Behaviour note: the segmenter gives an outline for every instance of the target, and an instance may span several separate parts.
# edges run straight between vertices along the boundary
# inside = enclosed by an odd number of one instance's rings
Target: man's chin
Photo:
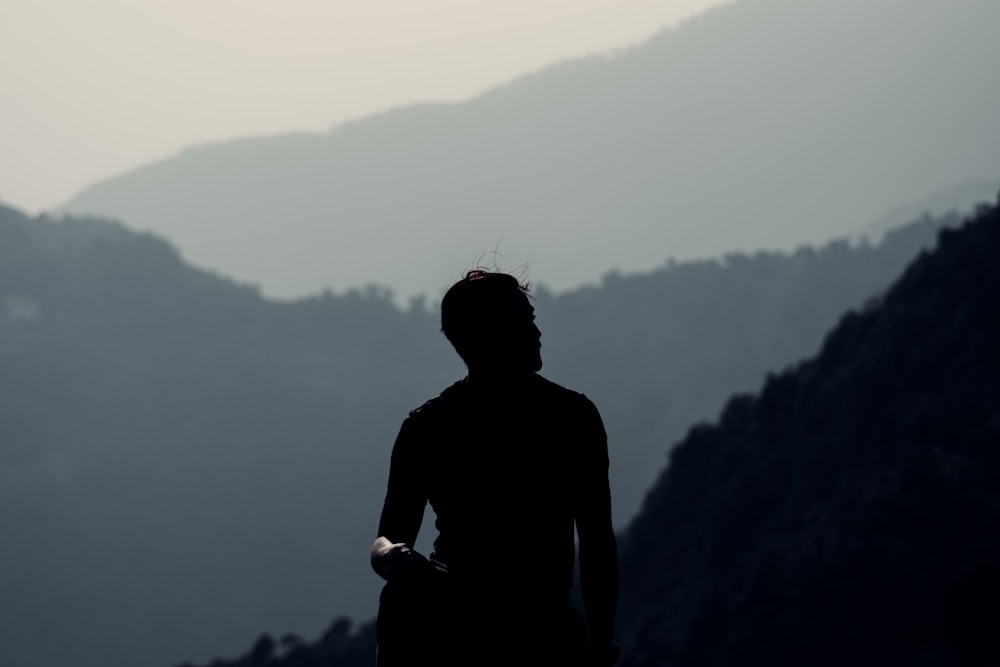
[[[534,359],[526,361],[527,363],[517,365],[516,367],[521,369],[522,372],[531,373],[531,374],[536,373],[540,371],[543,365],[541,359]]]

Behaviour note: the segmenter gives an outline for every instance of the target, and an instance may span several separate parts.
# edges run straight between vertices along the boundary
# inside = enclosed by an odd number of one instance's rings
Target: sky
[[[464,0],[284,0],[0,0],[0,200],[32,213],[57,207],[87,185],[192,146],[246,136],[325,130],[343,121],[414,102],[459,101],[546,65],[587,54],[610,53],[642,42],[657,32],[727,0],[505,0],[501,3]]]

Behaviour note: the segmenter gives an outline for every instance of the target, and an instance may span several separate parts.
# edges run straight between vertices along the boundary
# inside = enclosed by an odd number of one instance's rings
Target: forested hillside
[[[718,421],[695,426],[673,452],[671,460],[620,543],[622,583],[619,623],[624,667],[699,666],[972,666],[1000,664],[1000,650],[995,640],[996,601],[1000,591],[1000,373],[1000,208],[983,209],[959,231],[943,231],[936,251],[921,256],[884,297],[844,316],[814,357],[768,379],[759,393],[732,397]],[[374,638],[371,624],[355,629],[341,618],[316,642],[262,635],[244,657],[212,663],[216,667],[356,667],[373,664]]]
[[[1000,351],[1000,208],[980,211],[961,231],[943,231],[936,252],[921,256],[884,298],[844,317],[813,359],[770,378],[758,395],[733,397],[716,424],[698,426],[674,449],[670,463],[623,540],[622,638],[631,649],[626,665],[768,665],[983,665],[1000,663],[995,637],[996,601],[1000,591]]]
[[[614,55],[559,64],[458,104],[430,104],[392,110],[334,127],[328,133],[249,138],[196,147],[92,185],[67,204],[67,211],[112,216],[172,239],[191,262],[262,284],[266,294],[301,297],[328,285],[340,290],[366,279],[374,269],[400,294],[423,293],[434,295],[477,253],[497,247],[516,265],[530,261],[545,283],[563,290],[594,279],[595,272],[649,270],[661,265],[666,253],[685,259],[766,248],[787,249],[844,235],[891,209],[932,192],[971,181],[1000,180],[1000,75],[999,4],[993,0],[737,0]]]
[[[402,311],[381,287],[285,303],[267,301],[253,289],[189,267],[168,242],[103,220],[29,218],[12,209],[0,207],[0,530],[5,537],[0,556],[0,664],[120,667],[236,653],[254,634],[266,630],[316,636],[335,613],[364,619],[374,611],[379,581],[368,571],[366,553],[383,493],[390,444],[405,412],[462,374],[462,367],[439,333],[434,307],[417,302]],[[617,523],[623,527],[664,462],[664,453],[690,423],[715,415],[730,391],[756,387],[765,372],[812,353],[838,314],[878,293],[945,221],[928,219],[890,235],[879,246],[836,244],[784,254],[731,255],[722,260],[681,263],[641,276],[607,275],[599,286],[557,294],[540,287],[535,291],[547,376],[588,393],[602,409],[611,439]]]
[[[255,291],[187,267],[166,241],[124,230],[119,224],[92,220],[30,220],[10,209],[0,209],[0,504],[1,553],[0,664],[125,666],[147,658],[161,663],[235,644],[251,627],[321,628],[333,607],[363,611],[374,585],[359,574],[377,515],[394,429],[418,396],[431,395],[460,372],[426,311],[401,311],[379,290],[284,304],[265,302]]]

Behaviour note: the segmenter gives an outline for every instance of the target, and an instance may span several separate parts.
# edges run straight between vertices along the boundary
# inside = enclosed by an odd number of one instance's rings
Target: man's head
[[[441,302],[441,316],[442,330],[472,372],[537,372],[542,366],[540,354],[540,332],[534,323],[534,311],[527,297],[528,287],[509,274],[473,270],[449,289]]]

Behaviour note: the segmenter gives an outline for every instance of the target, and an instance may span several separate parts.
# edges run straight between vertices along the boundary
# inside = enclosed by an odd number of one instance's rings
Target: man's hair
[[[464,277],[449,288],[441,302],[441,330],[464,360],[470,337],[490,322],[490,315],[495,315],[497,306],[502,304],[512,288],[528,295],[531,284],[519,282],[514,276],[505,273],[474,269],[467,272]]]

